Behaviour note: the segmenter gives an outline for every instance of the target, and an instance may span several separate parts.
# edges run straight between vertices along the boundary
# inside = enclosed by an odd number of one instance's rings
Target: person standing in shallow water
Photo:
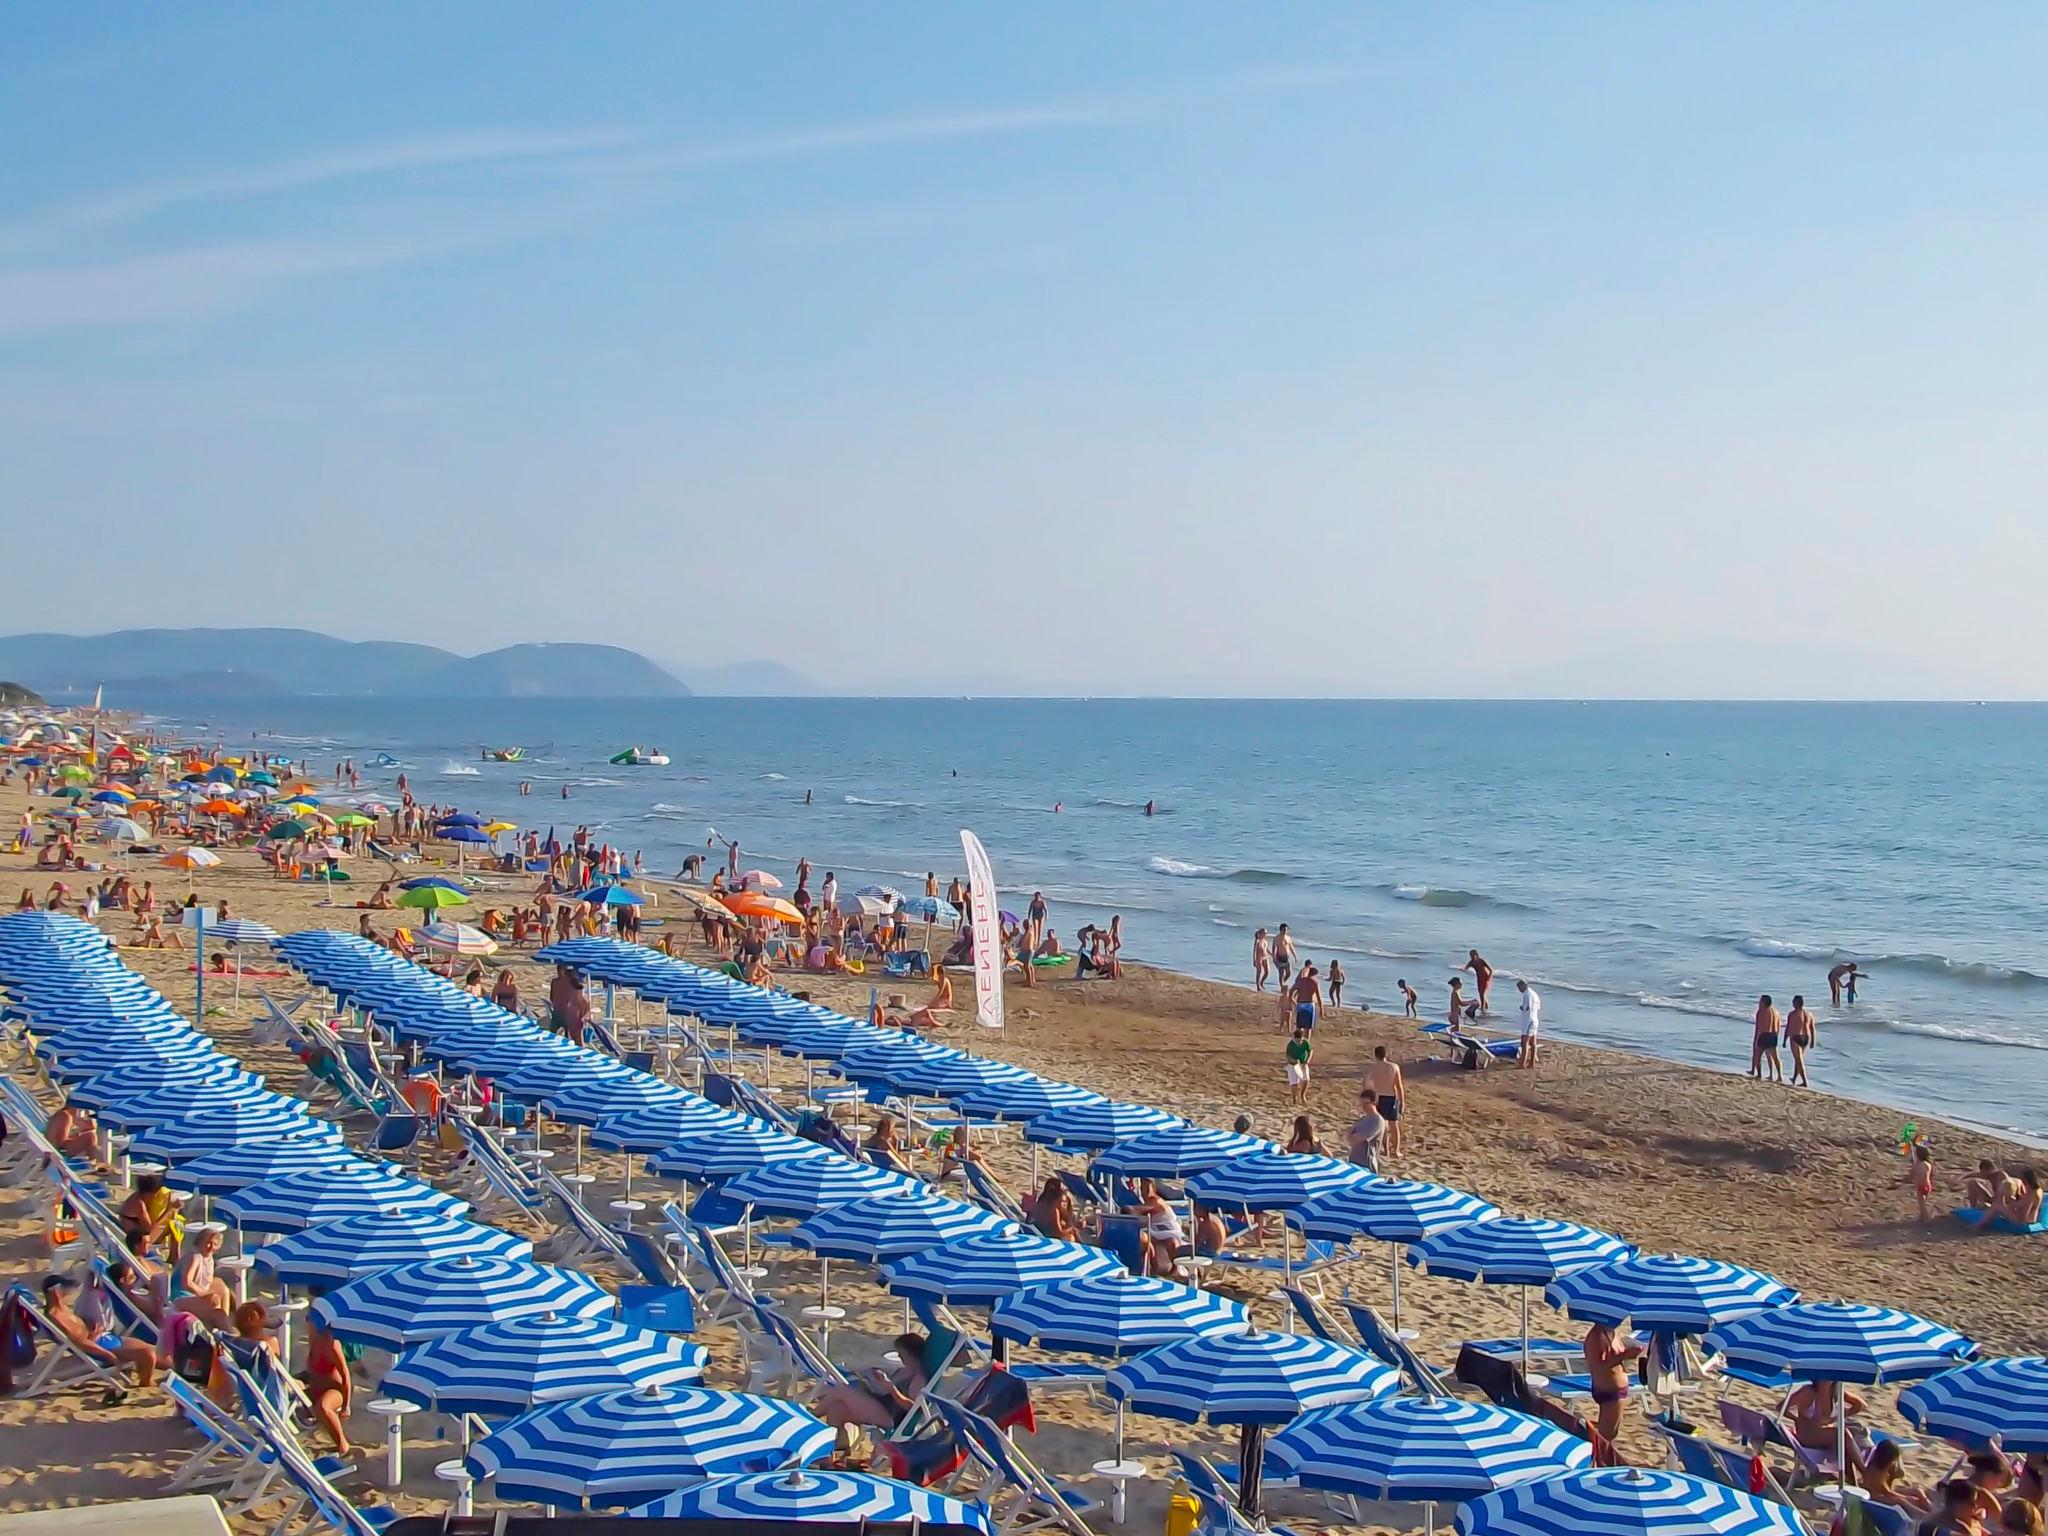
[[[1256,930],[1252,944],[1252,965],[1256,992],[1264,992],[1271,973],[1270,942],[1267,931],[1263,926]]]
[[[1783,1082],[1783,1073],[1779,1050],[1781,1019],[1770,994],[1760,996],[1753,1022],[1753,1049],[1750,1075],[1753,1079],[1766,1080],[1765,1066],[1769,1068],[1767,1081]]]
[[[1795,995],[1792,1001],[1792,1008],[1785,1021],[1786,1042],[1790,1047],[1792,1062],[1792,1084],[1810,1087],[1806,1066],[1807,1053],[1817,1040],[1817,1026],[1814,1016],[1808,1009],[1802,995]]]

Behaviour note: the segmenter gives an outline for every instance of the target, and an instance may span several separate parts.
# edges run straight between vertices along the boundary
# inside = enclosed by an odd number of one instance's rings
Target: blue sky
[[[773,657],[838,687],[1217,692],[2048,695],[2044,245],[2044,11],[2032,6],[540,6],[69,6],[16,11],[0,44],[0,358],[0,522],[17,565],[6,627],[93,630],[131,623],[281,623],[479,648],[524,638],[605,640],[685,664]]]

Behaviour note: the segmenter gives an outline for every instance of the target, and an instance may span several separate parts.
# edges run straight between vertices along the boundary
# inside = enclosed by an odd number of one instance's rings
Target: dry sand
[[[2048,1352],[2048,1300],[2040,1241],[1971,1235],[1953,1222],[1915,1220],[1895,1111],[1631,1055],[1550,1043],[1540,1071],[1454,1072],[1401,1020],[1354,1011],[1331,1017],[1318,1032],[1317,1081],[1308,1110],[1325,1138],[1339,1144],[1372,1046],[1385,1043],[1409,1073],[1408,1147],[1393,1171],[1477,1190],[1510,1212],[1586,1221],[1654,1250],[1700,1253],[1761,1267],[1816,1298],[1876,1300],[1921,1312],[1967,1332],[1994,1352]],[[997,1037],[960,1012],[947,1038],[974,1050],[1222,1126],[1248,1113],[1261,1133],[1283,1137],[1290,1120],[1280,1068],[1285,1031],[1272,996],[1133,966],[1121,982],[1055,982],[1008,992],[1009,1029]],[[0,1511],[149,1495],[191,1440],[162,1399],[138,1394],[116,1409],[74,1393],[0,1405]],[[1517,1331],[1517,1293],[1410,1275],[1403,1285],[1404,1321],[1421,1329],[1423,1354],[1447,1369],[1460,1338]],[[278,882],[248,852],[229,852],[222,868],[201,874],[199,892],[281,930],[355,926],[354,907],[321,905],[322,888]],[[1106,1412],[1077,1395],[1046,1398],[1029,1452],[1045,1467],[1076,1476],[1108,1453]],[[832,1353],[852,1363],[874,1362],[895,1328],[897,1306],[843,1263],[834,1274],[834,1297],[855,1314],[832,1338]],[[238,1008],[209,980],[207,1030],[285,1088],[297,1077],[287,1056],[250,1045],[254,983]],[[40,1274],[44,1210],[8,1189],[0,1192],[0,1269],[9,1279]],[[1944,1125],[1933,1134],[1944,1206],[1963,1170],[1987,1154],[2024,1166],[2041,1154]],[[1228,1454],[1226,1435],[1131,1416],[1131,1450],[1159,1472],[1167,1444]],[[190,1014],[192,954],[126,949],[124,958]],[[447,1447],[414,1445],[397,1503],[414,1510],[440,1509],[446,1490],[430,1474]],[[1386,1306],[1387,1254],[1380,1249],[1327,1275],[1328,1287]],[[791,977],[790,986],[860,1015],[868,1004],[867,983]],[[1129,1528],[1159,1529],[1166,1484],[1157,1476],[1133,1490]],[[739,1385],[736,1339],[715,1326],[700,1335],[715,1355],[711,1385]],[[1280,1306],[1259,1282],[1234,1286],[1267,1326],[1289,1326]],[[0,891],[47,888],[21,857],[0,855]],[[1029,1165],[1015,1137],[990,1153],[1007,1182],[1022,1190]],[[1297,1527],[1329,1523],[1320,1503],[1282,1495],[1282,1512]],[[1373,1506],[1367,1524],[1419,1530],[1414,1507]],[[815,1284],[814,1266],[797,1262],[764,1286],[804,1293]],[[1622,1449],[1636,1459],[1656,1459],[1655,1440],[1632,1418]],[[599,1210],[620,1173],[616,1159],[590,1159]],[[544,987],[543,971],[524,956],[508,955],[529,998]],[[19,786],[0,787],[0,825],[13,822],[24,802]],[[1537,1332],[1575,1336],[1576,1328],[1539,1303]],[[164,897],[185,890],[182,873],[149,869]],[[366,1454],[362,1496],[380,1489],[382,1460]],[[1945,1462],[1930,1448],[1917,1470],[1931,1477]],[[359,1413],[358,1435],[374,1445],[377,1422]],[[649,909],[686,930],[673,901]],[[335,888],[342,904],[368,893],[361,883]],[[1738,1066],[1748,1044],[1734,1028],[1728,1050]],[[105,918],[107,931],[127,941],[130,920]],[[439,1421],[425,1414],[414,1431],[432,1439]],[[298,990],[287,980],[260,983],[288,997]],[[497,904],[526,893],[506,879]],[[1892,1392],[1881,1390],[1878,1419],[1888,1420]]]

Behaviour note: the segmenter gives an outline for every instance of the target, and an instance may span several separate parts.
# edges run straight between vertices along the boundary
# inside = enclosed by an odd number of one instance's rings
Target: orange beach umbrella
[[[724,895],[720,899],[729,910],[742,917],[767,919],[799,926],[804,920],[803,913],[790,902],[755,891],[741,891]]]

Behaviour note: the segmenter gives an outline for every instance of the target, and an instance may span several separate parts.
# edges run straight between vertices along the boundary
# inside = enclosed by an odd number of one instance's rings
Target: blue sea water
[[[787,870],[801,853],[849,886],[960,872],[959,828],[978,831],[1013,909],[1043,889],[1060,933],[1120,912],[1130,957],[1204,976],[1246,983],[1253,929],[1289,921],[1310,958],[1343,960],[1347,1001],[1394,1007],[1396,977],[1414,982],[1433,1016],[1469,947],[1544,991],[1547,1030],[1561,1037],[1741,1072],[1757,995],[1803,993],[1820,1018],[1817,1087],[2034,1137],[2048,1135],[2048,885],[2048,707],[1951,705],[705,699],[649,702],[241,701],[206,718],[236,743],[259,730],[324,771],[341,755],[398,757],[423,797],[566,829],[583,822],[668,875],[716,829],[742,841],[743,863]],[[1837,958],[1856,958],[1870,974],[1854,1007],[1830,1009],[1824,973]],[[604,759],[635,742],[670,754],[668,767],[612,767]],[[477,761],[479,744],[527,746],[531,760],[512,766]]]

